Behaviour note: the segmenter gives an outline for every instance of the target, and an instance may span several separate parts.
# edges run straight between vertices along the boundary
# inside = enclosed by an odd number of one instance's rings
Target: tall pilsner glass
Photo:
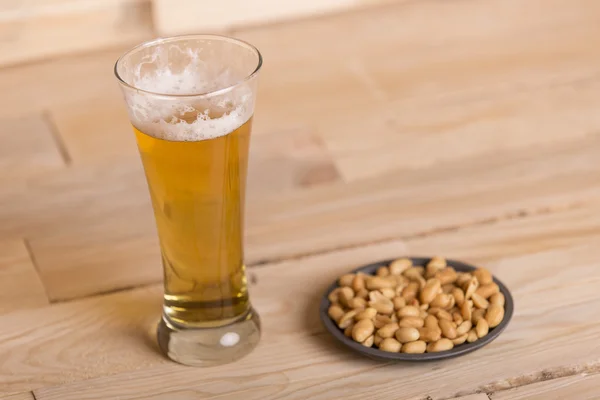
[[[257,79],[262,62],[260,52],[252,45],[231,38],[209,35],[191,35],[156,40],[141,44],[125,54],[116,62],[115,73],[123,93],[145,171],[159,236],[164,274],[164,293],[163,316],[158,328],[158,346],[171,359],[187,365],[212,365],[232,361],[245,355],[255,347],[260,337],[260,321],[249,300],[244,263],[244,210],[249,144],[257,87]]]

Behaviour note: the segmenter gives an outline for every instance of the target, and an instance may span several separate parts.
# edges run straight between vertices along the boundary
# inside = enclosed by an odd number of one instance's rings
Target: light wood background
[[[268,399],[415,399],[419,400],[590,399],[600,398],[600,318],[600,100],[600,3],[595,0],[539,0],[437,1],[417,0],[291,22],[225,31],[256,44],[265,56],[252,147],[248,208],[247,251],[252,300],[263,319],[263,337],[257,349],[238,363],[207,369],[186,368],[167,361],[157,353],[153,332],[161,306],[161,273],[154,224],[138,155],[111,67],[125,46],[0,69],[0,399],[54,400],[115,399],[125,400]],[[494,343],[465,357],[420,365],[377,363],[339,348],[319,324],[317,306],[323,291],[336,276],[362,263],[408,254],[426,255],[440,254],[487,266],[511,288],[517,305],[513,322]],[[118,2],[98,2],[98,7],[114,7]]]

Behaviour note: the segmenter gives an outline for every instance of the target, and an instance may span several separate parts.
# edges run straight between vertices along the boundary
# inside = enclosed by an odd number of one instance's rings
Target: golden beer
[[[197,141],[172,141],[155,138],[134,128],[150,191],[161,246],[165,288],[164,299],[164,310],[169,319],[177,324],[205,326],[223,324],[247,311],[249,305],[243,258],[243,238],[244,206],[250,132],[252,123],[250,119],[231,133],[215,138]]]
[[[255,347],[260,337],[260,320],[249,299],[244,262],[244,213],[249,145],[257,86],[257,77],[262,64],[262,57],[256,48],[247,43],[227,37],[212,35],[190,35],[154,40],[137,46],[122,56],[115,65],[115,74],[119,82],[136,138],[153,207],[161,251],[164,276],[163,314],[157,330],[158,345],[162,352],[171,359],[187,365],[204,366],[233,361],[245,355]]]

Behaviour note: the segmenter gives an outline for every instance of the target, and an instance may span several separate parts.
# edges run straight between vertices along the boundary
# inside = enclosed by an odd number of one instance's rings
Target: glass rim
[[[212,34],[189,34],[187,35],[180,35],[165,37],[161,37],[145,41],[129,49],[118,58],[114,65],[113,72],[119,83],[124,86],[135,91],[157,97],[176,98],[210,97],[220,95],[232,90],[254,78],[261,69],[263,62],[262,54],[255,46],[243,40],[224,35]],[[241,80],[233,84],[212,91],[206,92],[187,94],[176,94],[155,92],[139,88],[125,81],[119,74],[118,67],[125,57],[144,48],[159,44],[179,41],[188,39],[213,39],[230,42],[248,48],[256,53],[258,59],[257,64],[253,71]]]

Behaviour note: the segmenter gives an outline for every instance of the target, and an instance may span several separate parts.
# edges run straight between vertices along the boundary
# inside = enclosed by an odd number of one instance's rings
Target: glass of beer
[[[164,292],[163,315],[157,330],[159,347],[170,359],[187,365],[204,366],[233,361],[250,352],[259,342],[261,321],[249,301],[244,261],[244,211],[249,144],[257,87],[257,80],[263,58],[254,46],[236,39],[213,35],[189,35],[155,40],[137,46],[119,58],[115,66],[115,73],[121,88],[136,138],[150,193],[160,243],[164,276]]]

